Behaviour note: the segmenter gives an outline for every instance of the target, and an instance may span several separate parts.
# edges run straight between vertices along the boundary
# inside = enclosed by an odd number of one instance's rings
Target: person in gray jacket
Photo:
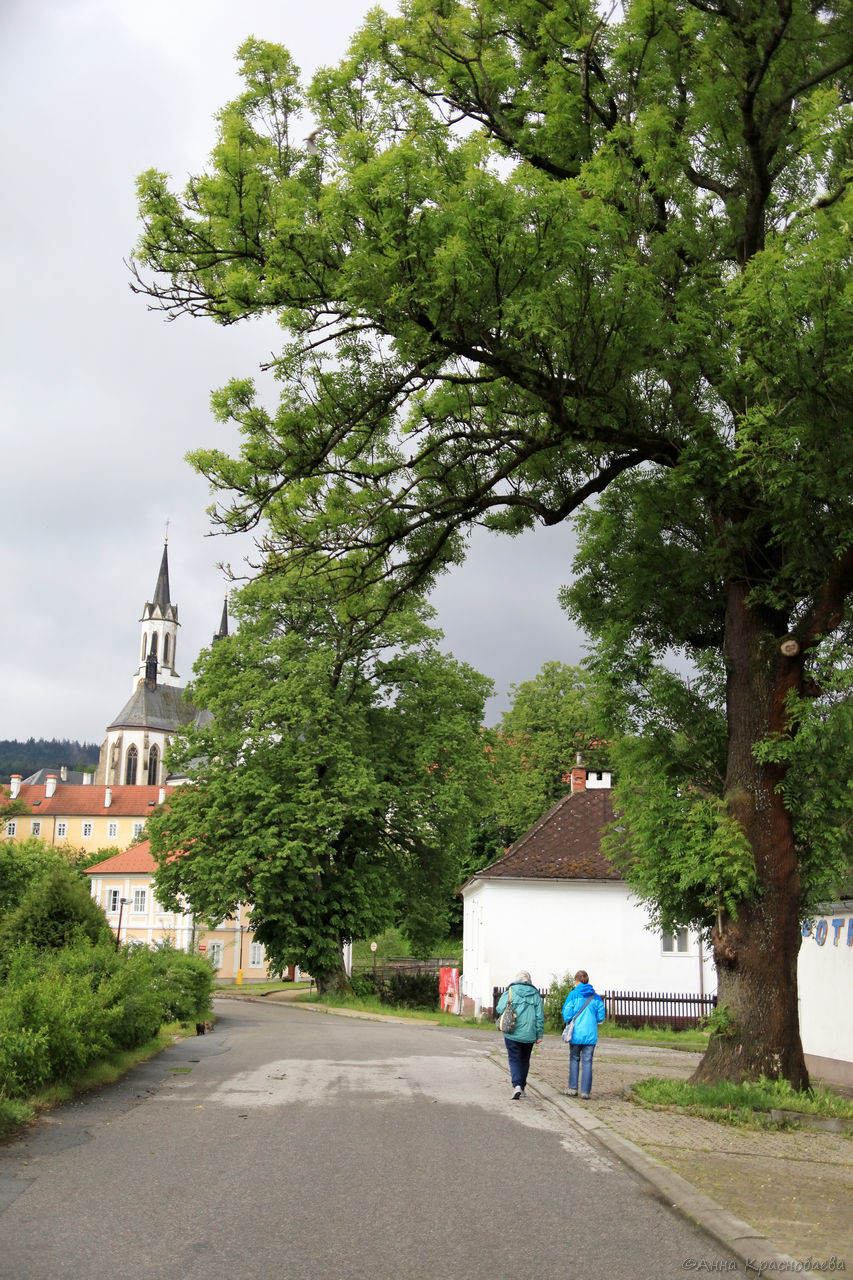
[[[511,993],[512,1005],[516,1014],[516,1022],[512,1032],[504,1033],[512,1084],[512,1099],[517,1100],[524,1097],[533,1045],[541,1042],[544,1032],[544,1006],[538,991],[533,985],[529,971],[522,970],[499,999],[495,1012],[498,1017],[506,1009]]]

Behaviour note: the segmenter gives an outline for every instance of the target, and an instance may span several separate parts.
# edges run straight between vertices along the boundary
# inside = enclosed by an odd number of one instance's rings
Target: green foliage
[[[374,11],[343,62],[302,88],[285,49],[251,40],[240,51],[245,90],[222,113],[209,169],[176,194],[157,171],[142,176],[136,286],[169,314],[207,315],[221,324],[273,312],[287,335],[271,369],[281,391],[273,408],[245,380],[216,392],[213,411],[241,431],[238,456],[200,448],[193,460],[220,498],[214,517],[226,529],[264,528],[265,574],[286,603],[293,583],[325,563],[336,601],[371,631],[409,591],[422,595],[462,555],[472,525],[512,535],[537,523],[558,526],[582,510],[578,562],[563,601],[598,646],[655,657],[635,667],[638,689],[647,678],[653,715],[628,717],[621,789],[633,871],[662,918],[714,920],[729,975],[780,974],[773,1002],[794,1001],[790,897],[836,880],[850,799],[829,772],[811,801],[796,738],[811,732],[797,700],[824,700],[820,652],[834,637],[849,661],[853,588],[853,446],[848,407],[853,400],[851,28],[850,2],[737,7],[640,0],[604,16],[591,0],[568,6],[403,0],[399,16]],[[767,1043],[768,1028],[790,1022],[756,1016],[743,1030],[751,1054],[803,1076],[801,1046]],[[414,933],[436,928],[434,887],[415,855],[410,888],[428,906]],[[699,665],[699,684],[667,682],[657,671],[667,654]],[[298,796],[315,830],[339,830],[324,808]],[[314,876],[309,842],[291,838],[286,856]],[[520,784],[501,819],[519,823],[531,798]],[[293,912],[276,907],[270,938],[297,928]],[[299,143],[303,110],[317,123],[314,146]],[[649,802],[630,811],[629,771]],[[256,866],[279,866],[279,852],[256,850]],[[482,848],[501,839],[493,822],[481,835]],[[376,864],[364,901],[382,889]],[[287,899],[282,884],[266,900]]]
[[[534,680],[511,687],[512,703],[496,730],[488,734],[488,751],[494,786],[493,814],[489,818],[496,827],[496,849],[499,854],[521,835],[570,789],[570,771],[579,754],[588,768],[599,769],[608,768],[608,749],[600,734],[595,683],[582,669],[548,661]]]
[[[439,1009],[439,974],[434,972],[410,972],[402,971],[391,975],[380,985],[380,997],[383,1003],[401,1007]]]
[[[112,938],[104,912],[92,898],[87,880],[62,862],[33,882],[23,895],[17,907],[0,921],[0,967],[6,964],[13,949],[26,943],[38,949],[60,949],[83,937],[94,943]]]
[[[211,966],[197,957],[174,951],[152,952],[138,946],[117,951],[112,939],[93,943],[81,936],[69,946],[39,950],[31,944],[18,947],[8,955],[6,977],[0,997],[0,1096],[15,1098],[34,1093],[52,1083],[73,1081],[91,1065],[122,1050],[136,1048],[148,1042],[165,1022],[198,1019],[208,1012],[213,978]]]
[[[159,901],[172,904],[186,893],[200,917],[216,921],[234,912],[239,901],[253,904],[252,926],[274,965],[300,964],[323,986],[342,973],[342,945],[399,926],[413,951],[425,954],[447,934],[449,903],[458,885],[460,860],[470,844],[486,781],[480,724],[489,681],[440,653],[420,606],[390,613],[369,645],[358,637],[359,620],[351,607],[337,604],[319,576],[307,582],[296,576],[282,605],[267,579],[259,579],[231,602],[240,630],[201,656],[193,696],[214,714],[209,724],[175,742],[171,763],[188,770],[193,783],[173,794],[168,811],[151,816],[149,831],[158,866],[155,885]],[[361,602],[361,609],[385,607],[379,595]]]
[[[19,774],[23,779],[43,768],[57,768],[63,764],[76,771],[89,771],[99,762],[99,744],[65,739],[31,739],[25,741],[11,740],[0,740],[0,780],[7,782],[12,774]]]
[[[786,1080],[770,1080],[763,1077],[756,1081],[735,1084],[728,1082],[695,1085],[679,1080],[652,1078],[638,1082],[632,1086],[632,1098],[650,1106],[678,1107],[688,1113],[725,1123],[744,1126],[766,1125],[772,1123],[769,1113],[775,1111],[841,1118],[853,1121],[853,1102],[824,1089],[803,1092],[795,1090]],[[791,1123],[797,1119],[792,1114]]]
[[[554,977],[549,986],[548,992],[544,999],[545,1030],[556,1032],[562,1032],[564,1024],[562,1017],[562,1008],[566,998],[574,986],[574,978],[569,972],[561,978]]]

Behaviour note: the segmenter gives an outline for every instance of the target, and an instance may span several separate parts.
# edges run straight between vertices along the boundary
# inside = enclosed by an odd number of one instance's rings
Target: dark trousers
[[[526,1085],[533,1044],[518,1041],[505,1037],[505,1044],[509,1063],[512,1085],[524,1089]]]

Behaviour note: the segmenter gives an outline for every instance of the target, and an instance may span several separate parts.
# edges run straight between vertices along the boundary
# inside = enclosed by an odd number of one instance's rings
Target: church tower
[[[140,620],[141,631],[138,666],[134,675],[131,697],[108,726],[106,739],[102,744],[95,782],[106,785],[146,785],[160,787],[168,781],[164,755],[177,729],[195,722],[203,722],[207,713],[199,712],[187,699],[176,668],[178,624],[178,606],[171,601],[169,580],[168,547],[165,543],[153,597],[145,603]],[[227,599],[216,638],[227,635]]]
[[[141,619],[140,662],[134,678],[134,689],[146,680],[150,683],[153,675],[157,683],[176,686],[181,683],[176,668],[177,631],[179,626],[177,606],[171,603],[170,594],[168,558],[168,540],[165,541],[153,599],[144,606]]]

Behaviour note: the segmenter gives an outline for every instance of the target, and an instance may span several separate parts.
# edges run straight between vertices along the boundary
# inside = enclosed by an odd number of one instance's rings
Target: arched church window
[[[153,632],[151,639],[151,655],[156,658],[158,651],[158,636],[157,632]]]
[[[131,745],[127,752],[126,758],[125,781],[125,785],[135,785],[137,781],[138,759],[138,752],[135,745]]]
[[[149,750],[148,767],[148,784],[152,786],[157,784],[158,780],[159,758],[159,748],[155,745]]]
[[[144,633],[142,639],[142,648],[141,659],[144,664],[147,654],[147,642],[148,640],[147,633]]]
[[[164,638],[163,655],[163,659],[164,665],[168,665],[170,658],[170,638],[167,634]]]

